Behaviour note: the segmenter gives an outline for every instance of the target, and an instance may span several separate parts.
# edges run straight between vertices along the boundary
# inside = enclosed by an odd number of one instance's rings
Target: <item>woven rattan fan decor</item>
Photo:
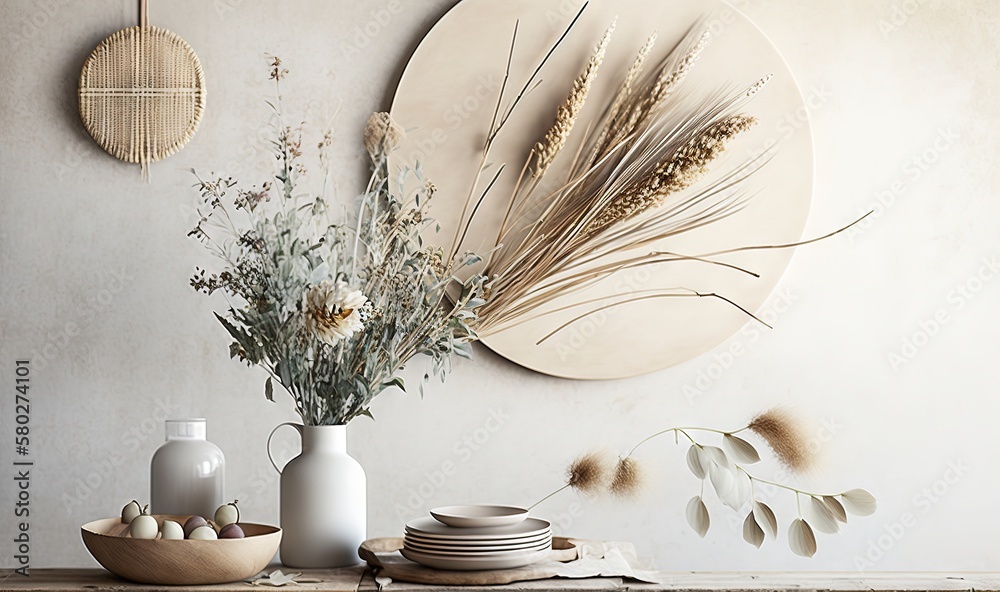
[[[178,151],[190,141],[197,129],[204,109],[206,96],[204,75],[198,56],[185,41],[169,30],[148,26],[145,0],[140,0],[140,25],[120,30],[102,41],[90,54],[83,66],[79,88],[80,113],[84,126],[97,143],[110,154],[127,162],[141,164],[144,174],[148,174],[148,164],[162,159]]]

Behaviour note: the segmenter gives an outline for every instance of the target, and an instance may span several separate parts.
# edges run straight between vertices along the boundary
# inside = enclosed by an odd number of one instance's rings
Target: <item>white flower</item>
[[[307,330],[316,335],[318,339],[330,345],[336,345],[340,340],[351,338],[355,332],[363,331],[364,327],[359,310],[368,302],[366,297],[361,291],[351,290],[347,283],[340,281],[324,280],[317,285],[311,286],[303,295],[302,306]]]

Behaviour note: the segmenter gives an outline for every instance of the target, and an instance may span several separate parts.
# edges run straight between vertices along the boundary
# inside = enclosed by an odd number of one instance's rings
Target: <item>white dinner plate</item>
[[[546,544],[552,541],[552,537],[545,537],[515,544],[477,545],[468,545],[460,543],[448,544],[444,544],[434,541],[427,541],[423,539],[415,539],[407,536],[404,540],[407,544],[412,545],[426,551],[456,551],[467,552],[512,551],[522,549],[530,549],[537,546]]]
[[[454,536],[446,535],[440,535],[417,532],[407,529],[403,532],[405,536],[412,536],[438,542],[452,542],[465,543],[488,544],[505,544],[525,541],[553,535],[551,529],[541,531],[530,535],[520,536],[496,537],[471,537],[459,535]]]
[[[509,569],[520,567],[544,560],[552,551],[548,548],[522,554],[500,557],[467,558],[463,557],[446,557],[419,552],[404,548],[400,552],[407,559],[428,567],[445,570],[470,571]]]
[[[405,531],[423,535],[428,538],[437,538],[453,540],[490,540],[513,539],[540,535],[550,531],[551,524],[547,521],[537,518],[528,518],[523,521],[513,525],[489,527],[460,528],[445,525],[430,517],[422,517],[407,523]]]
[[[551,547],[551,540],[547,539],[528,545],[509,547],[462,547],[444,548],[426,545],[406,539],[404,543],[404,547],[423,553],[447,556],[468,556],[472,557],[495,556],[502,556],[538,550]]]
[[[407,532],[403,535],[405,540],[413,541],[426,546],[429,545],[447,548],[495,547],[500,546],[504,547],[529,546],[551,539],[551,532],[546,532],[536,536],[513,539],[467,540],[453,540],[436,538],[424,536],[414,533]]]
[[[502,526],[516,524],[526,520],[529,511],[525,508],[501,505],[477,504],[447,506],[433,509],[429,512],[436,520],[450,526],[465,528]]]

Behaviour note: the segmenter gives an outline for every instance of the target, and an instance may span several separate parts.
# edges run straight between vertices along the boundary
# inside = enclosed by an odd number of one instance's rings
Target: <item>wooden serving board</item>
[[[552,542],[553,549],[548,560],[519,568],[500,570],[476,571],[452,571],[432,569],[413,562],[403,557],[399,552],[403,547],[403,538],[376,538],[365,541],[359,549],[359,554],[376,573],[376,577],[388,577],[394,580],[423,584],[475,586],[499,585],[522,581],[550,579],[556,575],[555,562],[566,562],[578,559],[578,548],[566,537],[553,537]]]

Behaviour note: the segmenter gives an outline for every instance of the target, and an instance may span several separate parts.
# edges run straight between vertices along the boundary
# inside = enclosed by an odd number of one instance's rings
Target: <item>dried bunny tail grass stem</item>
[[[558,108],[555,122],[545,135],[542,141],[535,144],[535,165],[531,175],[536,178],[542,176],[566,143],[576,121],[583,107],[598,70],[603,62],[609,42],[616,23],[612,22],[597,45],[591,58],[583,72],[575,79],[570,92],[563,104]]]
[[[705,174],[708,164],[724,151],[728,142],[757,123],[754,117],[738,113],[711,124],[680,147],[676,152],[654,169],[651,174],[623,190],[603,207],[582,233],[589,237],[607,227],[661,205],[666,196],[685,189]]]
[[[757,415],[746,427],[762,438],[773,451],[781,463],[793,471],[800,472],[808,469],[812,462],[813,456],[809,450],[807,439],[800,425],[788,411],[782,409],[774,408]]]
[[[576,489],[582,493],[591,495],[598,494],[606,490],[611,479],[611,457],[606,451],[591,451],[577,458],[567,467],[565,484],[529,506],[529,510],[568,488]]]
[[[644,476],[642,466],[633,458],[629,456],[619,459],[614,469],[611,481],[608,487],[609,492],[618,497],[623,498],[633,497],[637,495],[642,488],[644,481]]]

